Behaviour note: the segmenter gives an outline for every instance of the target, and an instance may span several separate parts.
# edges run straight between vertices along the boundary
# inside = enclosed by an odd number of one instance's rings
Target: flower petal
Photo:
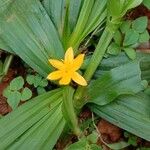
[[[79,73],[75,72],[74,72],[72,76],[72,80],[78,84],[83,86],[87,86],[87,82],[86,81]]]
[[[57,80],[61,78],[62,76],[62,72],[60,71],[55,71],[51,73],[47,76],[48,81],[49,80]]]
[[[54,67],[61,70],[61,68],[62,70],[64,66],[63,62],[55,59],[49,59],[49,63]]]
[[[73,66],[73,67],[75,71],[78,70],[81,66],[83,62],[85,54],[80,54],[74,59]]]
[[[69,63],[73,62],[74,56],[73,52],[73,48],[71,47],[69,48],[68,48],[65,54],[65,61],[64,59],[65,63]]]
[[[71,77],[69,76],[66,76],[62,77],[62,78],[59,82],[60,85],[68,85],[71,81]]]

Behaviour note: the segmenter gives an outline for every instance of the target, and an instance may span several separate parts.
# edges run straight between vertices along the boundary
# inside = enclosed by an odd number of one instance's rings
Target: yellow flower
[[[50,64],[57,69],[59,69],[51,73],[47,76],[47,79],[52,80],[59,80],[59,84],[62,85],[68,85],[71,81],[72,80],[78,84],[84,86],[88,85],[87,84],[86,80],[77,72],[81,66],[83,62],[84,56],[84,54],[79,54],[75,59],[74,57],[73,50],[72,47],[68,48],[65,54],[65,56],[64,60],[58,61],[60,60],[50,59],[49,60]]]

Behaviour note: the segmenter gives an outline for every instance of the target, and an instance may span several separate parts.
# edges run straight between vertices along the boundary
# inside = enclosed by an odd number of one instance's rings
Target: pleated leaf
[[[61,36],[62,36],[62,35],[64,28],[65,14],[66,16],[66,9],[67,1],[63,0],[43,0],[43,4],[48,13],[50,17],[54,23]],[[68,19],[69,29],[71,32],[74,28],[76,24],[80,10],[82,4],[82,0],[69,0],[69,12]]]
[[[138,92],[143,90],[144,88],[141,82],[141,73],[140,69],[139,64],[138,62],[133,62],[115,68],[105,73],[104,74],[94,81],[92,83],[89,87],[88,90],[88,101],[95,103],[99,105],[105,105],[116,99],[118,96],[126,94],[133,94],[138,93]]]
[[[77,23],[72,34],[70,39],[68,43],[68,46],[73,46],[74,48],[78,48],[79,45],[86,36],[91,32],[98,26],[102,24],[106,18],[106,1],[104,0],[84,0],[77,22]]]
[[[3,7],[3,9],[0,9],[0,37],[6,44],[9,47],[19,56],[35,70],[39,72],[41,75],[46,76],[52,68],[48,65],[48,59],[51,58],[62,58],[64,54],[64,51],[61,43],[59,39],[58,33],[49,17],[39,1],[40,0],[23,0],[25,1],[16,0],[12,2],[11,0],[7,0],[7,3],[5,0],[1,0],[0,3],[0,8]]]
[[[126,53],[122,53],[117,56],[112,56],[108,58],[104,59],[103,60],[101,64],[95,74],[95,78],[97,78],[103,74],[109,71],[109,70],[124,64],[131,62],[131,60],[124,54]],[[142,74],[141,75],[143,80],[148,80],[146,81],[150,82],[150,54],[146,53],[138,52],[137,55],[137,61],[141,62],[140,63],[140,69]]]
[[[47,12],[54,24],[60,35],[62,35],[64,23],[65,11],[65,0],[43,0],[43,5]]]
[[[5,50],[6,50],[11,53],[12,53],[14,52],[10,49],[11,48],[7,46],[5,42],[0,39],[0,49]]]
[[[0,120],[0,149],[7,149],[14,150],[18,149],[23,150],[28,148],[29,149],[35,149],[40,150],[42,149],[47,150],[52,149],[60,135],[63,129],[65,124],[65,120],[63,118],[61,110],[62,96],[62,91],[59,89],[44,94],[35,98],[27,103],[21,106],[17,109]]]
[[[149,109],[150,103],[150,97],[142,93],[139,93],[141,94],[126,96],[122,96],[118,98],[117,99],[117,100],[108,105],[102,106],[95,105],[89,106],[95,113],[105,119],[119,127],[124,129],[136,135],[149,141],[150,141],[150,113]]]

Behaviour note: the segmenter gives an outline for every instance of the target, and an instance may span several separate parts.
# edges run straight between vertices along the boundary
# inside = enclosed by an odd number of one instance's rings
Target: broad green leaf
[[[31,85],[34,84],[34,80],[35,76],[33,75],[28,75],[26,79],[27,83]]]
[[[21,140],[17,143],[15,143],[9,148],[15,150],[15,149],[19,149],[23,150],[27,148],[30,149],[36,149],[40,150],[43,149],[47,150],[52,149],[54,145],[57,141],[57,140],[61,133],[65,123],[63,119],[62,118],[61,109],[61,105],[58,104],[47,114],[43,116],[39,122],[38,122],[28,131],[18,140]]]
[[[14,150],[18,149],[23,150],[29,148],[27,149],[32,149],[41,150],[41,148],[45,150],[47,150],[52,149],[60,135],[63,129],[65,124],[65,120],[63,118],[61,110],[62,94],[61,88],[56,90],[52,91],[44,94],[35,98],[27,103],[19,107],[14,111],[1,119],[0,122],[0,128],[3,130],[0,130],[0,141],[1,149],[6,149]]]
[[[94,75],[95,78],[101,77],[100,76],[114,68],[131,62],[131,60],[125,55],[126,54],[122,52],[122,53],[118,54],[120,55],[115,56],[111,55],[110,57],[106,58],[103,59],[97,70]],[[144,53],[139,51],[138,53],[137,51],[137,61],[140,61],[140,68],[142,75],[141,73],[142,79],[143,80],[148,80],[146,81],[150,82],[150,54],[148,53]],[[84,70],[86,69],[89,64],[89,62],[91,58],[90,55],[84,62],[81,68]]]
[[[52,70],[48,63],[48,59],[51,58],[62,58],[64,54],[64,51],[57,32],[52,22],[44,9],[41,4],[38,0],[23,0],[25,1],[15,0],[12,4],[11,0],[5,1],[6,0],[2,0],[0,1],[0,5],[1,9],[2,7],[4,8],[0,10],[0,19],[1,17],[0,24],[1,24],[0,29],[0,38],[19,56],[36,71],[38,71],[42,76],[46,77],[48,73]]]
[[[23,88],[24,82],[24,80],[22,76],[21,76],[14,78],[10,83],[10,90],[15,90],[13,91],[17,90],[21,90],[19,89]]]
[[[107,4],[108,6],[107,5],[108,9],[108,14],[114,17],[115,18],[119,18],[123,16],[121,16],[122,14],[122,8],[124,3],[121,2],[121,0],[108,0]]]
[[[38,87],[40,84],[42,80],[42,77],[38,75],[37,75],[35,76],[34,77],[34,84],[33,82],[34,86],[34,87]]]
[[[41,76],[37,74],[38,75],[28,75],[26,79],[28,83],[28,84],[33,85],[35,85],[33,86],[37,88],[38,86],[42,87],[46,87],[48,85],[48,81],[45,79],[41,77],[43,76]]]
[[[46,87],[48,85],[48,81],[46,79],[42,79],[39,85],[39,86],[44,87]]]
[[[68,146],[65,150],[75,150],[79,149],[80,150],[102,150],[102,148],[96,144],[99,137],[98,133],[94,131],[92,133],[86,137],[80,139],[79,141],[72,144]]]
[[[21,93],[17,91],[11,92],[11,95],[8,96],[7,101],[7,102],[9,105],[13,110],[17,108],[19,103],[21,99]]]
[[[150,9],[150,1],[148,0],[143,0],[143,4],[149,9]]]
[[[88,89],[88,95],[87,101],[90,102],[95,103],[99,105],[105,105],[111,102],[121,95],[130,94],[134,94],[138,92],[143,90],[144,88],[141,83],[141,73],[140,69],[139,64],[138,62],[134,62],[115,68],[99,77],[99,78],[92,82]]]
[[[149,87],[143,92],[150,96],[150,87]]]
[[[46,92],[46,90],[42,87],[37,87],[37,91],[38,95],[40,95]]]
[[[148,18],[146,17],[140,17],[138,18],[132,22],[132,26],[134,30],[135,29],[138,33],[142,33],[146,30],[148,23]]]
[[[86,146],[88,145],[88,142],[86,138],[84,138],[79,141],[71,145],[64,150],[78,150],[76,149],[81,150],[86,150]]]
[[[130,59],[123,53],[119,54],[121,55],[115,56],[111,56],[110,58],[104,59],[103,60],[99,69],[100,70],[96,72],[95,75],[96,78],[100,76],[102,74],[109,71],[109,70],[119,66],[122,65],[123,65],[130,62]],[[142,75],[141,73],[142,79],[143,80],[148,80],[146,81],[150,82],[150,54],[147,53],[147,54],[139,52],[137,54],[137,60],[140,61],[140,68]]]
[[[54,24],[60,35],[61,37],[62,35],[64,25],[65,9],[65,0],[43,0],[43,3],[44,7],[49,15]]]
[[[112,33],[116,33],[115,32],[119,25],[120,26],[122,22],[122,19],[125,15],[130,9],[135,7],[139,5],[142,1],[143,0],[129,0],[131,1],[125,0],[109,0],[107,1],[107,5],[108,15],[107,13],[108,19],[109,29]]]
[[[112,54],[110,55],[115,55],[119,54],[119,53],[121,50],[120,46],[119,46],[115,43],[113,41],[113,44],[112,42],[108,48],[107,53]]]
[[[84,0],[77,22],[77,23],[71,36],[68,43],[68,47],[71,46],[76,49],[87,35],[92,32],[95,28],[101,25],[102,25],[102,23],[106,18],[106,1],[104,0]]]
[[[126,46],[132,45],[137,43],[139,38],[139,33],[132,29],[131,29],[127,31],[125,35],[125,38],[123,42],[123,45]]]
[[[136,53],[135,49],[134,49],[130,47],[126,47],[128,48],[123,48],[123,49],[127,55],[131,60],[135,60],[136,58]]]
[[[21,100],[24,101],[25,101],[31,98],[32,96],[32,92],[29,88],[25,87],[22,92],[21,95]]]
[[[0,38],[0,49],[5,50],[6,50],[11,53],[13,53],[13,51],[9,48],[11,47],[7,46],[5,42]]]
[[[150,38],[149,32],[146,30],[141,34],[140,33],[139,42],[141,43],[148,42]]]
[[[11,91],[9,86],[5,88],[3,92],[3,96],[7,98],[10,97],[11,97],[11,95],[12,91]]]
[[[124,141],[121,141],[116,143],[110,144],[106,144],[110,149],[115,150],[121,150],[129,146],[130,144]]]
[[[73,31],[75,27],[79,16],[80,10],[82,6],[83,2],[83,0],[77,0],[79,1],[75,0],[70,0],[69,11],[69,17],[68,21],[71,33]]]
[[[125,33],[130,29],[131,25],[131,21],[129,20],[127,20],[123,22],[120,28],[122,33]]]
[[[90,108],[98,115],[112,123],[136,135],[149,141],[150,139],[150,130],[150,115],[149,117],[150,112],[149,111],[150,97],[146,95],[141,93],[141,94],[127,96],[123,96],[119,97],[116,101],[113,102],[108,105],[103,106],[93,105],[94,106],[89,105]]]
[[[129,0],[131,1],[125,0],[108,0],[108,11],[109,15],[113,17],[114,18],[120,18],[124,16],[128,10],[129,10],[136,7],[141,4],[143,0]]]

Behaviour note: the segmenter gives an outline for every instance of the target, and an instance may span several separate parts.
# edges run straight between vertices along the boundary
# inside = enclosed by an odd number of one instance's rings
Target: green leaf
[[[42,77],[38,75],[37,74],[34,78],[34,87],[38,87],[40,84],[42,80]]]
[[[29,88],[25,87],[22,92],[21,95],[21,100],[24,101],[25,101],[31,98],[32,96],[32,92]]]
[[[91,134],[86,137],[89,142],[92,143],[97,143],[97,141],[99,137],[98,133],[95,131],[94,130]]]
[[[43,3],[44,7],[46,10],[51,19],[52,20],[60,35],[61,37],[62,35],[64,23],[65,11],[65,1],[63,0],[43,0]]]
[[[123,38],[121,33],[118,29],[118,31],[115,32],[117,33],[115,33],[113,38],[116,44],[119,46],[121,45],[122,39]]]
[[[98,138],[98,134],[95,132],[93,132],[93,133],[86,137],[80,139],[79,141],[72,144],[68,146],[65,150],[102,150],[102,148],[96,144]]]
[[[125,38],[123,42],[123,45],[126,46],[132,45],[137,43],[139,38],[139,33],[132,29],[131,29],[127,31],[125,35]]]
[[[22,76],[18,76],[20,77],[17,77],[10,82],[10,89],[13,90],[21,90],[19,89],[23,88],[24,82],[24,80]]]
[[[28,75],[26,79],[27,83],[31,85],[34,83],[34,77],[36,76],[32,75]]]
[[[150,38],[149,32],[146,30],[141,34],[140,33],[139,42],[141,43],[148,42]]]
[[[95,74],[95,76],[96,78],[105,73],[106,72],[110,71],[109,70],[114,68],[125,64],[130,62],[131,60],[127,57],[126,56],[124,53],[121,53],[117,56],[111,56],[110,58],[104,59],[103,60],[99,69]],[[141,52],[137,52],[137,60],[140,61],[140,69],[142,74],[141,77],[142,75],[142,80],[148,80],[146,81],[150,82],[150,54],[147,53],[147,54]]]
[[[128,47],[127,48],[123,48],[123,49],[127,55],[131,60],[135,60],[136,58],[136,53],[135,49]]]
[[[30,66],[36,71],[42,75],[42,76],[46,77],[49,72],[52,71],[52,67],[48,65],[48,59],[51,58],[62,58],[64,54],[64,51],[57,32],[53,24],[45,10],[42,6],[40,2],[37,0],[23,0],[25,1],[16,0],[12,3],[11,1],[7,1],[7,4],[4,0],[0,1],[0,8],[4,7],[2,8],[4,9],[0,9],[0,19],[1,17],[0,24],[1,24],[0,29],[0,38],[20,57]]]
[[[46,87],[48,85],[48,81],[46,79],[42,79],[40,83],[39,82],[39,86],[44,87]]]
[[[106,144],[107,146],[108,147],[113,150],[120,150],[125,148],[129,146],[130,144],[124,141],[121,141],[116,143],[110,144]]]
[[[146,29],[148,24],[148,20],[147,17],[140,17],[138,18],[132,22],[132,26],[134,30],[135,29],[138,33],[143,33]]]
[[[109,15],[113,17],[113,19],[120,18],[124,16],[128,10],[129,10],[136,7],[141,4],[143,0],[129,0],[131,1],[125,0],[108,0],[108,11]]]
[[[38,95],[44,94],[46,91],[43,87],[37,87],[37,91]]]
[[[105,105],[111,102],[121,95],[128,94],[134,94],[138,92],[143,90],[144,88],[141,83],[141,73],[140,69],[139,64],[138,62],[132,62],[125,65],[115,68],[108,72],[103,74],[101,77],[92,82],[93,83],[89,86],[88,91],[89,98],[86,100],[89,102],[95,103],[99,105]]]
[[[75,143],[70,145],[70,146],[65,149],[66,150],[78,150],[76,149],[81,150],[85,150],[86,146],[87,144],[88,146],[88,142],[86,138],[84,138]]]
[[[113,44],[112,42],[108,48],[107,53],[113,55],[118,55],[121,50],[121,49],[117,44],[113,42]]]
[[[15,92],[11,92],[11,93],[8,97],[7,101],[10,106],[13,110],[16,109],[21,99],[21,93],[17,91],[13,91]]]
[[[12,150],[21,149],[34,149],[39,150],[43,149],[46,150],[53,149],[53,148],[61,133],[65,125],[65,121],[62,115],[61,106],[62,97],[62,93],[61,89],[57,89],[39,96],[19,107],[14,111],[1,119],[0,120],[0,127],[4,130],[0,130],[0,143],[1,149],[5,149],[8,148]]]
[[[150,87],[149,87],[143,92],[146,94],[150,96]]]
[[[122,9],[123,11],[122,16],[124,16],[128,10],[129,10],[138,6],[142,3],[143,0],[129,0],[131,1],[125,0],[121,0],[123,4],[124,4]]]
[[[150,139],[150,130],[149,108],[149,103],[150,97],[146,95],[141,93],[142,94],[123,96],[119,97],[116,101],[113,102],[108,105],[103,106],[93,105],[91,106],[90,104],[89,106],[95,113],[103,118],[116,125],[123,129],[149,141]]]
[[[75,0],[70,0],[69,11],[69,15],[68,19],[69,17],[68,21],[71,33],[73,31],[76,25],[79,15],[83,2],[82,0],[77,0],[79,1]]]
[[[99,25],[100,28],[102,24],[105,20],[106,16],[106,1],[104,0],[84,0],[79,15],[76,25],[72,34],[71,33],[71,38],[69,38],[68,47],[71,46],[75,49],[79,48],[78,47],[87,35],[96,29]]]
[[[9,48],[11,47],[7,46],[5,42],[0,38],[0,49],[5,50],[6,50],[11,53],[15,53]]]
[[[7,98],[10,97],[11,97],[12,91],[11,91],[9,86],[5,88],[3,92],[3,96]]]
[[[131,21],[129,20],[127,20],[123,22],[120,28],[122,33],[125,33],[130,29],[131,25]]]
[[[150,9],[150,1],[148,0],[143,0],[143,4],[149,9]]]

